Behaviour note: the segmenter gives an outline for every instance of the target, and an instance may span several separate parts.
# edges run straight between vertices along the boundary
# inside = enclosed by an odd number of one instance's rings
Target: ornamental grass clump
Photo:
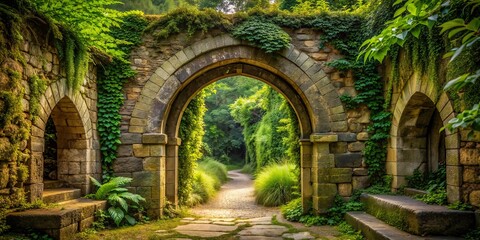
[[[256,202],[265,206],[278,206],[286,203],[296,197],[296,192],[298,188],[298,178],[296,169],[294,164],[285,163],[283,164],[276,164],[268,166],[265,168],[258,174],[254,185],[256,198]]]

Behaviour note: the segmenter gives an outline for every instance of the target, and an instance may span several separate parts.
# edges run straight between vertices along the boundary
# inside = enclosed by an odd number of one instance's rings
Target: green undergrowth
[[[385,177],[385,180],[379,182],[366,189],[355,190],[351,197],[347,200],[337,194],[335,197],[334,202],[332,207],[328,209],[326,213],[320,215],[313,210],[311,205],[305,207],[310,210],[305,214],[303,210],[301,198],[294,199],[281,207],[281,212],[285,219],[295,222],[299,222],[309,226],[334,225],[338,225],[343,222],[345,213],[351,211],[359,211],[364,210],[364,206],[360,201],[360,196],[362,193],[373,194],[392,194],[390,190],[391,177]]]
[[[415,198],[428,204],[443,205],[447,205],[446,182],[446,165],[440,165],[438,169],[433,172],[423,173],[419,170],[415,169],[412,175],[406,178],[407,182],[407,187],[409,187],[427,191],[427,194],[415,196]]]
[[[194,174],[192,184],[192,190],[189,194],[185,205],[190,206],[194,206],[201,203],[205,203],[213,197],[224,183],[228,181],[227,174],[227,169],[225,165],[215,160],[210,158],[206,158],[199,162],[193,174]]]
[[[298,171],[294,164],[285,163],[283,164],[274,164],[267,166],[260,171],[256,177],[254,184],[255,195],[256,197],[256,202],[265,206],[278,206],[286,203],[295,198],[298,194]]]

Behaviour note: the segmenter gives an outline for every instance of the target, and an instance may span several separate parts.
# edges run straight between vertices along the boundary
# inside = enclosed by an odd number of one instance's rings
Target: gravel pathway
[[[250,175],[242,173],[238,170],[228,171],[228,176],[230,179],[227,183],[223,185],[217,195],[207,203],[191,209],[191,213],[203,217],[234,218],[251,218],[264,217],[276,215],[279,215],[279,208],[272,208],[264,207],[255,203],[255,198],[254,193],[253,182]]]

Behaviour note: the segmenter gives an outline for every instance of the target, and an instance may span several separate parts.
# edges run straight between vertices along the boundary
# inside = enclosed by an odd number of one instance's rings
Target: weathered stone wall
[[[393,87],[392,95],[391,110],[393,114],[391,136],[389,141],[387,161],[386,165],[388,174],[393,176],[393,188],[399,188],[407,183],[405,177],[411,175],[416,168],[422,171],[428,171],[428,162],[432,156],[430,142],[439,141],[428,132],[438,132],[439,128],[434,126],[433,119],[436,113],[440,122],[440,128],[456,115],[453,101],[448,95],[442,91],[441,86],[447,81],[444,67],[438,78],[440,83],[435,83],[427,76],[422,76],[416,72],[402,56],[400,69],[400,82]],[[437,153],[445,155],[446,169],[446,175],[448,201],[452,203],[458,201],[466,202],[480,208],[480,135],[476,135],[473,139],[467,139],[467,131],[453,132],[445,130],[444,139],[440,139],[445,146],[437,149]],[[384,67],[386,79],[390,76],[391,66],[388,62]]]
[[[45,148],[44,141],[45,128],[48,118],[52,117],[56,127],[58,142],[58,179],[64,181],[71,187],[80,188],[83,194],[91,192],[88,175],[100,178],[101,174],[101,169],[98,134],[96,130],[97,112],[96,67],[92,64],[88,67],[88,72],[79,91],[73,91],[67,87],[65,70],[60,62],[57,51],[52,42],[48,42],[44,32],[42,26],[32,25],[23,34],[24,41],[19,49],[25,60],[25,66],[19,60],[7,59],[1,67],[11,69],[21,74],[22,84],[25,88],[25,94],[22,102],[23,110],[28,117],[30,113],[29,107],[30,91],[28,81],[33,75],[47,80],[47,88],[40,98],[40,109],[38,115],[31,123],[30,138],[24,146],[25,152],[29,152],[31,156],[27,164],[29,176],[24,185],[28,197],[32,200],[41,198],[43,190],[43,169],[44,165],[43,152]],[[0,162],[0,193],[8,195],[10,191],[4,182],[11,178],[8,173],[16,173],[10,166]]]
[[[365,187],[368,183],[367,173],[361,152],[368,137],[366,130],[369,120],[369,112],[363,107],[356,110],[345,110],[338,96],[345,93],[355,96],[354,82],[351,73],[341,73],[325,65],[326,62],[340,58],[339,52],[330,46],[320,49],[320,32],[309,29],[287,30],[292,38],[292,47],[279,54],[266,54],[245,42],[234,40],[218,30],[212,30],[205,34],[197,34],[190,38],[183,34],[174,35],[164,40],[157,40],[148,34],[143,37],[143,44],[134,50],[131,57],[132,67],[138,72],[135,78],[125,86],[126,100],[121,112],[122,116],[122,143],[118,150],[118,158],[114,165],[114,170],[117,175],[135,178],[129,189],[146,197],[151,204],[151,215],[160,214],[161,210],[155,208],[162,206],[166,199],[175,202],[177,174],[178,146],[182,141],[176,137],[175,128],[182,108],[199,88],[218,78],[240,74],[263,79],[281,91],[291,101],[299,116],[301,125],[310,129],[302,132],[302,191],[305,198],[314,201],[314,207],[319,211],[332,203],[334,195],[338,193],[345,197],[351,196],[352,190]],[[221,66],[222,62],[231,62],[234,64]],[[302,107],[303,101],[308,101],[307,106]],[[165,118],[156,115],[171,114]],[[176,98],[185,100],[172,100]]]

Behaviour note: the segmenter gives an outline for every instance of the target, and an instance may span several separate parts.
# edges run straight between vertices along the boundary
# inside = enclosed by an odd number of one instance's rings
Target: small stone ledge
[[[142,135],[142,143],[145,144],[167,144],[168,140],[167,135],[158,133],[146,133]]]
[[[325,143],[338,142],[338,135],[334,134],[314,134],[310,135],[310,141],[316,143]]]

